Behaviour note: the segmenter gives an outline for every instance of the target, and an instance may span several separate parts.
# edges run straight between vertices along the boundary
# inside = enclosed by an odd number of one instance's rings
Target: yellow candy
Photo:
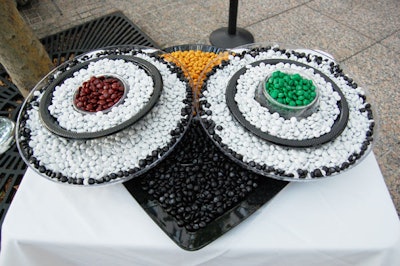
[[[215,66],[220,64],[224,60],[228,60],[228,52],[213,53],[215,52],[206,52],[199,50],[187,50],[185,51],[177,51],[167,54],[163,55],[166,60],[174,63],[183,69],[186,77],[192,79],[192,83],[191,86],[194,93],[196,94],[200,93],[201,87],[204,81],[205,75],[201,76],[202,73],[206,74],[208,72]]]

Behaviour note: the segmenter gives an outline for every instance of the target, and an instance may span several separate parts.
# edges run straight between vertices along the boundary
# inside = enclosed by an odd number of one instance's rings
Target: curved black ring
[[[161,94],[163,86],[162,78],[160,73],[154,65],[143,59],[136,57],[120,55],[109,55],[86,61],[75,66],[63,73],[49,85],[44,93],[39,105],[39,113],[41,120],[48,130],[61,137],[72,139],[92,139],[107,136],[122,130],[135,123],[148,113],[154,106],[157,102]],[[105,59],[122,59],[135,64],[144,70],[148,75],[152,77],[154,84],[154,90],[148,103],[138,112],[129,119],[118,125],[107,129],[95,132],[83,132],[81,133],[70,131],[60,126],[57,121],[48,111],[48,106],[51,104],[53,92],[56,86],[72,75],[78,70],[89,65],[89,63]]]
[[[236,87],[238,79],[247,71],[247,67],[242,68],[234,74],[228,83],[225,96],[228,107],[233,115],[240,124],[255,135],[265,140],[278,145],[294,148],[301,148],[314,147],[328,142],[334,139],[342,133],[346,126],[348,121],[349,113],[348,103],[347,102],[344,95],[336,84],[328,77],[320,71],[305,64],[295,61],[283,59],[267,59],[254,62],[249,65],[256,66],[262,63],[273,65],[280,63],[286,63],[295,64],[302,67],[311,68],[328,82],[332,83],[333,90],[337,92],[340,95],[341,99],[338,103],[340,113],[331,128],[331,131],[319,137],[310,139],[301,140],[285,139],[274,136],[262,131],[247,121],[239,109],[235,100],[234,99],[237,91]]]

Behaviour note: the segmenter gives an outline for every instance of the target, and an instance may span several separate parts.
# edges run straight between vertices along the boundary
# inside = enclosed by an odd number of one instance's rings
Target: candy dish
[[[234,53],[226,64],[218,66],[208,75],[199,100],[199,112],[203,126],[218,147],[232,159],[249,169],[265,176],[288,181],[307,181],[335,175],[357,165],[370,151],[375,138],[374,132],[375,122],[371,105],[367,100],[364,90],[355,83],[353,79],[346,75],[338,64],[327,57],[318,56],[315,52],[306,53],[307,49],[290,49],[277,45],[237,50],[233,49]],[[277,112],[271,112],[255,99],[255,92],[265,77],[265,71],[289,67],[296,69],[310,69],[314,71],[313,77],[321,82],[318,109],[313,114],[301,119],[294,117],[286,118]]]
[[[84,114],[93,114],[99,111],[104,114],[110,112],[112,108],[117,106],[123,102],[128,94],[129,88],[127,81],[123,77],[113,73],[102,73],[96,75],[92,77],[76,90],[73,96],[73,101],[72,103],[75,110]],[[96,80],[98,85],[101,82],[106,85],[106,88],[102,89],[102,92],[100,93],[95,89],[89,89],[89,83],[92,82],[96,82]],[[92,103],[88,101],[95,100],[94,105],[95,106],[87,107]],[[107,100],[110,100],[111,106],[108,106]],[[116,89],[114,91],[113,89],[114,84]],[[101,95],[97,95],[98,92]],[[85,99],[81,99],[85,97]]]
[[[167,156],[184,135],[193,115],[192,104],[193,96],[190,88],[180,69],[163,60],[161,56],[161,51],[147,53],[145,48],[127,46],[102,49],[88,53],[65,63],[50,73],[41,81],[37,85],[25,101],[19,113],[16,131],[17,146],[22,157],[26,163],[42,176],[55,182],[72,185],[95,186],[123,182],[140,175],[155,166]],[[161,77],[159,82],[162,86],[160,94],[153,107],[134,123],[105,136],[88,139],[80,139],[64,137],[54,133],[46,127],[40,115],[41,110],[50,100],[49,84],[57,83],[58,78],[63,79],[63,73],[76,72],[70,69],[81,69],[89,62],[109,62],[101,60],[121,60],[120,56],[127,57],[122,60],[147,61],[142,66],[150,65],[160,73]],[[126,101],[117,107],[118,108],[125,106]],[[100,113],[93,116],[101,116]]]
[[[278,112],[283,117],[287,119],[294,117],[300,119],[311,115],[317,111],[319,100],[319,89],[316,85],[317,83],[312,76],[305,71],[295,70],[291,68],[282,68],[277,70],[267,73],[265,79],[261,81],[259,87],[257,88],[256,99],[263,105],[268,108],[271,113]],[[310,87],[311,88],[307,88],[310,92],[306,90],[294,88],[289,87],[284,87],[291,84],[282,84],[283,88],[279,88],[279,82],[274,82],[274,73],[281,73],[287,77],[292,77],[287,79],[292,83],[295,82],[304,82],[302,81],[296,81],[294,77],[304,78]],[[309,102],[303,102],[308,100],[302,95],[307,95],[310,97]],[[279,89],[275,89],[275,85],[276,84]],[[312,92],[316,95],[311,95]],[[293,84],[295,88],[296,84]],[[260,97],[262,95],[265,97]]]

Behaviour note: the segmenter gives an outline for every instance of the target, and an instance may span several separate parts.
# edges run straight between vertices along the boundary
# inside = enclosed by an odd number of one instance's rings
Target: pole
[[[216,30],[211,33],[210,38],[210,43],[216,47],[225,48],[231,48],[254,42],[254,38],[252,34],[248,31],[241,28],[237,28],[238,3],[238,0],[230,0],[229,13],[229,18],[228,27],[224,27]]]
[[[231,35],[235,35],[236,33],[237,20],[238,6],[238,0],[230,0],[229,13],[228,32]]]

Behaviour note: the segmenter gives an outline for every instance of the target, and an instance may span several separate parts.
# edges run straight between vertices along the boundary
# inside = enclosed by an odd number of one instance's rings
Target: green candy
[[[283,77],[284,82],[288,83],[290,81],[290,77],[286,75]]]
[[[301,80],[301,76],[298,74],[293,74],[292,77],[292,79],[297,80],[297,81]]]
[[[278,96],[278,91],[277,90],[273,90],[271,94],[270,94],[272,98],[276,99]]]
[[[279,78],[280,74],[280,71],[277,71],[273,73],[271,77],[274,78]]]
[[[310,104],[314,100],[316,96],[315,87],[312,81],[302,77],[299,73],[292,74],[288,74],[280,71],[274,71],[271,75],[265,84],[265,88],[271,97],[281,104],[285,104],[291,106],[302,106]]]

